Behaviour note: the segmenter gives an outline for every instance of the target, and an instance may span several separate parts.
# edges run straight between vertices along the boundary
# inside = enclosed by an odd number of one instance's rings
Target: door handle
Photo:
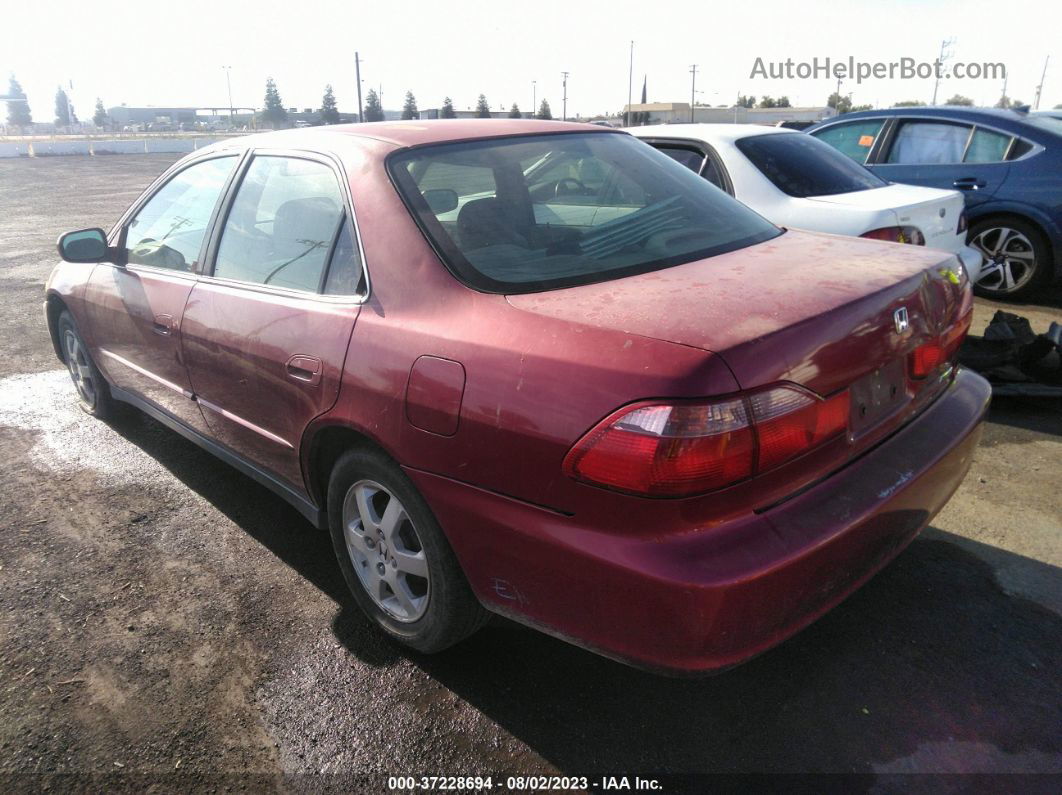
[[[306,355],[293,355],[286,364],[286,370],[288,377],[294,380],[314,385],[320,384],[323,367],[321,359]]]
[[[168,314],[160,314],[154,316],[152,327],[154,332],[162,336],[170,336],[174,327],[173,316]]]
[[[985,180],[977,178],[971,177],[969,178],[962,178],[958,179],[953,182],[953,187],[963,190],[977,190],[986,187],[987,183]]]

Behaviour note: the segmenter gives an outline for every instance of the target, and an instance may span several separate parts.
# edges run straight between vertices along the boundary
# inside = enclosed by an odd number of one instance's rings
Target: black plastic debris
[[[1036,335],[1027,318],[997,310],[982,337],[968,335],[959,352],[959,363],[978,372],[991,382],[994,395],[1016,395],[1034,397],[1062,397],[1062,325],[1053,321],[1046,334]]]

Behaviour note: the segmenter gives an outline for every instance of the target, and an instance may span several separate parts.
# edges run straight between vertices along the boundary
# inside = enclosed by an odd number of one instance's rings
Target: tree
[[[852,102],[850,97],[834,92],[828,97],[827,106],[836,110],[837,115],[841,115],[850,112],[852,108]]]
[[[547,100],[543,98],[535,118],[543,120],[550,120],[553,118],[549,104]]]
[[[267,78],[264,100],[264,108],[260,116],[261,119],[264,123],[272,125],[274,128],[287,122],[287,114],[283,106],[282,100],[273,77]]]
[[[896,108],[915,107],[922,107],[927,106],[925,102],[917,100],[908,100],[906,101],[902,101],[894,104],[892,107]]]
[[[491,118],[490,106],[484,94],[480,94],[477,101],[476,110],[476,118]]]
[[[101,99],[97,97],[93,119],[94,126],[101,128],[105,126],[108,118],[106,111]]]
[[[339,123],[340,117],[334,95],[332,84],[327,84],[322,99],[322,103],[320,111],[321,122],[326,125],[335,124]]]
[[[781,108],[787,108],[792,107],[788,96],[783,95],[778,98],[776,102],[777,102],[776,107]]]
[[[384,114],[378,94],[374,89],[369,89],[366,97],[364,113],[364,120],[367,122],[376,122],[384,120]]]
[[[849,112],[856,112],[869,110],[873,110],[873,105],[869,104],[865,104],[863,105],[853,106]]]
[[[993,106],[1002,109],[1011,109],[1020,108],[1026,104],[1020,100],[1012,99],[1008,97],[1004,94],[998,102]]]
[[[31,125],[32,121],[31,111],[21,86],[13,74],[10,74],[7,95],[12,99],[21,101],[7,101],[7,123],[20,128]]]
[[[945,105],[954,106],[966,106],[970,107],[974,106],[974,101],[970,98],[957,94],[946,100]]]
[[[508,116],[510,118],[522,118],[523,116],[516,102],[514,102],[511,107]]]
[[[756,100],[754,96],[739,95],[737,101],[737,107],[752,108],[756,106]]]
[[[401,118],[404,120],[410,120],[419,119],[419,113],[414,95],[411,91],[406,91]]]
[[[59,86],[55,95],[55,123],[57,126],[64,127],[71,125],[76,120],[76,116],[73,115],[72,106],[70,105],[68,96],[64,90]]]
[[[759,108],[772,108],[777,107],[777,102],[774,98],[765,95],[761,99],[759,103]]]
[[[452,119],[456,117],[451,98],[447,96],[445,97],[439,114],[439,118],[448,119]]]

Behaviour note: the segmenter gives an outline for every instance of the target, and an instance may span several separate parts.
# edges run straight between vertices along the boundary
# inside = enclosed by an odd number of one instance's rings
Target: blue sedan
[[[807,131],[891,182],[958,189],[965,193],[970,244],[981,250],[986,260],[976,291],[988,297],[1024,299],[1033,298],[1043,286],[1062,275],[1062,120],[1021,111],[947,107],[897,108],[851,113],[822,122]]]

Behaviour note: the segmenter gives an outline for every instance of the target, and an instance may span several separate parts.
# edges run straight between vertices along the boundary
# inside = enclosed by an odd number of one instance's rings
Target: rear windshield
[[[775,186],[790,196],[804,198],[854,192],[883,187],[888,184],[865,168],[829,145],[809,135],[801,133],[780,133],[746,137],[736,140],[737,147]]]
[[[781,230],[667,156],[629,135],[613,133],[567,133],[491,139],[418,148],[398,152],[389,159],[388,168],[407,205],[449,269],[466,284],[487,292],[510,293],[531,292],[602,281],[668,267],[752,245],[780,234]]]

